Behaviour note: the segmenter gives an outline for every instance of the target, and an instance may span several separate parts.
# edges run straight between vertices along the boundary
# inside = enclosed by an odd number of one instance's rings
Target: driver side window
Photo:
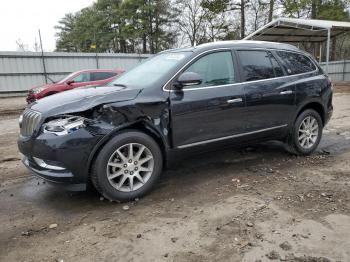
[[[202,57],[195,62],[187,68],[185,72],[194,72],[198,74],[202,77],[202,84],[197,85],[191,87],[202,87],[211,86],[224,85],[231,84],[235,82],[234,66],[233,65],[232,55],[230,51],[223,51],[209,54]]]
[[[84,73],[82,73],[77,76],[73,78],[73,80],[75,83],[88,82],[90,81],[90,73],[86,72]]]

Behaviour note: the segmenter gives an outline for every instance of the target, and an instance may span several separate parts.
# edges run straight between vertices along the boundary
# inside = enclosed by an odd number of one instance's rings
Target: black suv
[[[305,155],[312,153],[320,142],[322,130],[332,115],[332,86],[330,80],[311,56],[290,45],[276,43],[247,41],[229,41],[206,44],[191,48],[168,50],[150,58],[122,75],[107,86],[83,88],[45,98],[28,106],[20,118],[20,136],[18,142],[19,149],[24,155],[24,165],[44,179],[66,185],[73,190],[84,189],[90,181],[102,195],[111,200],[130,200],[145,194],[156,182],[164,166],[189,153],[234,144],[238,145],[266,140],[282,140],[294,154]]]

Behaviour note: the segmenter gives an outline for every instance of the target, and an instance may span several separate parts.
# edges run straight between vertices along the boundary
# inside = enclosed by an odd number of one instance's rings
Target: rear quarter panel
[[[311,103],[317,103],[321,104],[324,111],[323,113],[327,113],[332,94],[332,90],[327,75],[320,71],[316,71],[318,72],[303,75],[295,82],[296,88],[296,102],[297,108],[294,119],[299,113],[301,109]]]

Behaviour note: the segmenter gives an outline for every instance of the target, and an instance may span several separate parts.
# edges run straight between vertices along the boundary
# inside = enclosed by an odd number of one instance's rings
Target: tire
[[[314,152],[319,144],[322,136],[323,127],[323,123],[321,117],[316,111],[311,109],[307,109],[300,114],[297,118],[290,132],[287,144],[288,144],[288,149],[292,154],[299,155],[308,155]]]
[[[92,169],[91,180],[95,188],[106,198],[112,201],[121,201],[121,202],[133,200],[146,194],[154,186],[161,174],[163,165],[163,160],[162,153],[157,143],[149,136],[143,133],[136,131],[125,131],[112,138],[102,149],[98,154]],[[133,153],[130,157],[130,147]]]

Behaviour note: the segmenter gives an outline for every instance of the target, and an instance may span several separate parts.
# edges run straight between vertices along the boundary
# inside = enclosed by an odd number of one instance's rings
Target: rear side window
[[[110,72],[94,72],[92,73],[91,74],[91,81],[95,81],[107,79],[112,77],[116,75],[116,73]]]
[[[230,84],[235,82],[233,61],[231,51],[223,51],[221,52],[211,53],[200,58],[190,66],[186,70],[185,72],[193,72],[197,73],[201,76],[203,80],[201,84],[194,87],[213,86]]]
[[[79,83],[84,82],[88,82],[92,80],[90,80],[91,76],[89,72],[83,72],[85,73],[81,73],[73,78],[74,82]]]
[[[238,51],[240,62],[242,67],[243,81],[250,81],[266,79],[283,76],[283,71],[279,64],[271,53],[267,51],[246,50],[244,51]]]
[[[316,66],[314,64],[311,60],[311,59],[304,55],[292,52],[278,51],[276,52],[279,57],[280,57],[284,64],[285,69],[288,74],[291,75],[310,72],[316,70]]]

